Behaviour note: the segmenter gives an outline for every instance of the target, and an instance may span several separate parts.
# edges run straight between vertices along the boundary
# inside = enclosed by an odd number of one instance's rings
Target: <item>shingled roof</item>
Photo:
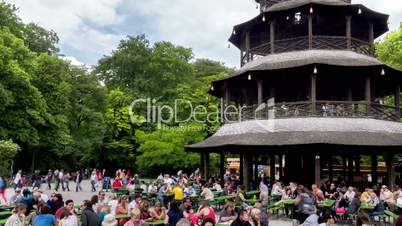
[[[339,66],[372,66],[385,65],[373,57],[351,51],[343,50],[306,50],[304,51],[296,51],[288,52],[277,54],[273,54],[257,59],[246,64],[241,68],[233,73],[231,76],[236,76],[244,73],[250,71],[275,70],[287,68],[292,68],[304,66],[314,64],[321,64]]]
[[[333,118],[291,118],[287,119],[261,120],[249,121],[224,125],[211,137],[199,143],[188,146],[186,150],[193,151],[200,151],[205,149],[218,148],[235,145],[238,146],[286,146],[316,144],[346,145],[355,146],[402,146],[402,123],[371,119]]]
[[[341,0],[287,0],[289,1],[284,1],[276,4],[264,10],[265,12],[269,12],[280,11],[299,7],[308,4],[318,4],[334,6],[344,6],[349,5],[351,4]]]

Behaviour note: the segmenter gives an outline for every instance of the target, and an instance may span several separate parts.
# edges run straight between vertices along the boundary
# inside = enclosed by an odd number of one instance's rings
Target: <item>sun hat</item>
[[[118,223],[113,214],[107,214],[104,218],[103,223],[102,221],[102,226],[117,226]]]

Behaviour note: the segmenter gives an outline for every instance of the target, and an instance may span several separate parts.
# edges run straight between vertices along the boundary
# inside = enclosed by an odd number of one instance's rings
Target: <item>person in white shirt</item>
[[[350,203],[353,199],[354,198],[356,193],[355,192],[353,187],[349,186],[347,191],[346,191],[344,195],[344,199],[347,200],[348,203]]]
[[[383,185],[380,192],[380,200],[383,200],[389,207],[393,208],[395,206],[396,202],[396,200],[394,198],[394,194],[388,189],[386,185]]]
[[[13,184],[14,190],[17,188],[21,188],[22,186],[21,187],[22,183],[22,170],[19,170],[15,176],[14,181],[13,179]]]
[[[128,208],[128,213],[132,213],[130,212],[134,209],[138,209],[139,208],[142,201],[142,198],[140,194],[137,194],[135,197],[135,199],[129,203]]]
[[[116,209],[116,208],[118,204],[118,200],[116,194],[112,194],[109,196],[109,200],[108,205],[110,208],[111,215],[112,213],[114,216]]]
[[[217,190],[216,191],[221,193],[223,190],[221,186],[218,182],[215,182],[213,186],[213,189]]]

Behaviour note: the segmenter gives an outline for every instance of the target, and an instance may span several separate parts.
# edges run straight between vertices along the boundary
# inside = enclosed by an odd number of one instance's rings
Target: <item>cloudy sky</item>
[[[61,53],[76,61],[94,66],[103,55],[109,55],[121,39],[129,35],[134,36],[140,34],[146,34],[147,38],[153,42],[162,40],[170,41],[178,45],[192,48],[197,58],[209,58],[223,62],[229,66],[239,66],[239,51],[233,47],[229,49],[227,40],[232,30],[232,26],[252,18],[258,14],[254,0],[66,0],[5,0],[19,7],[19,16],[26,22],[34,22],[46,28],[56,31],[60,38],[60,45]],[[402,18],[402,0],[353,0],[354,3],[362,3],[373,9],[390,15],[390,26],[391,30],[398,28]]]

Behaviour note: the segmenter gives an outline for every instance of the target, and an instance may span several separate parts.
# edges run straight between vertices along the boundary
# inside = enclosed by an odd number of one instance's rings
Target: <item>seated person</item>
[[[227,201],[225,205],[222,212],[221,213],[220,218],[220,222],[224,223],[227,222],[231,222],[235,220],[236,220],[237,216],[235,209],[235,205],[234,202],[230,201]]]

